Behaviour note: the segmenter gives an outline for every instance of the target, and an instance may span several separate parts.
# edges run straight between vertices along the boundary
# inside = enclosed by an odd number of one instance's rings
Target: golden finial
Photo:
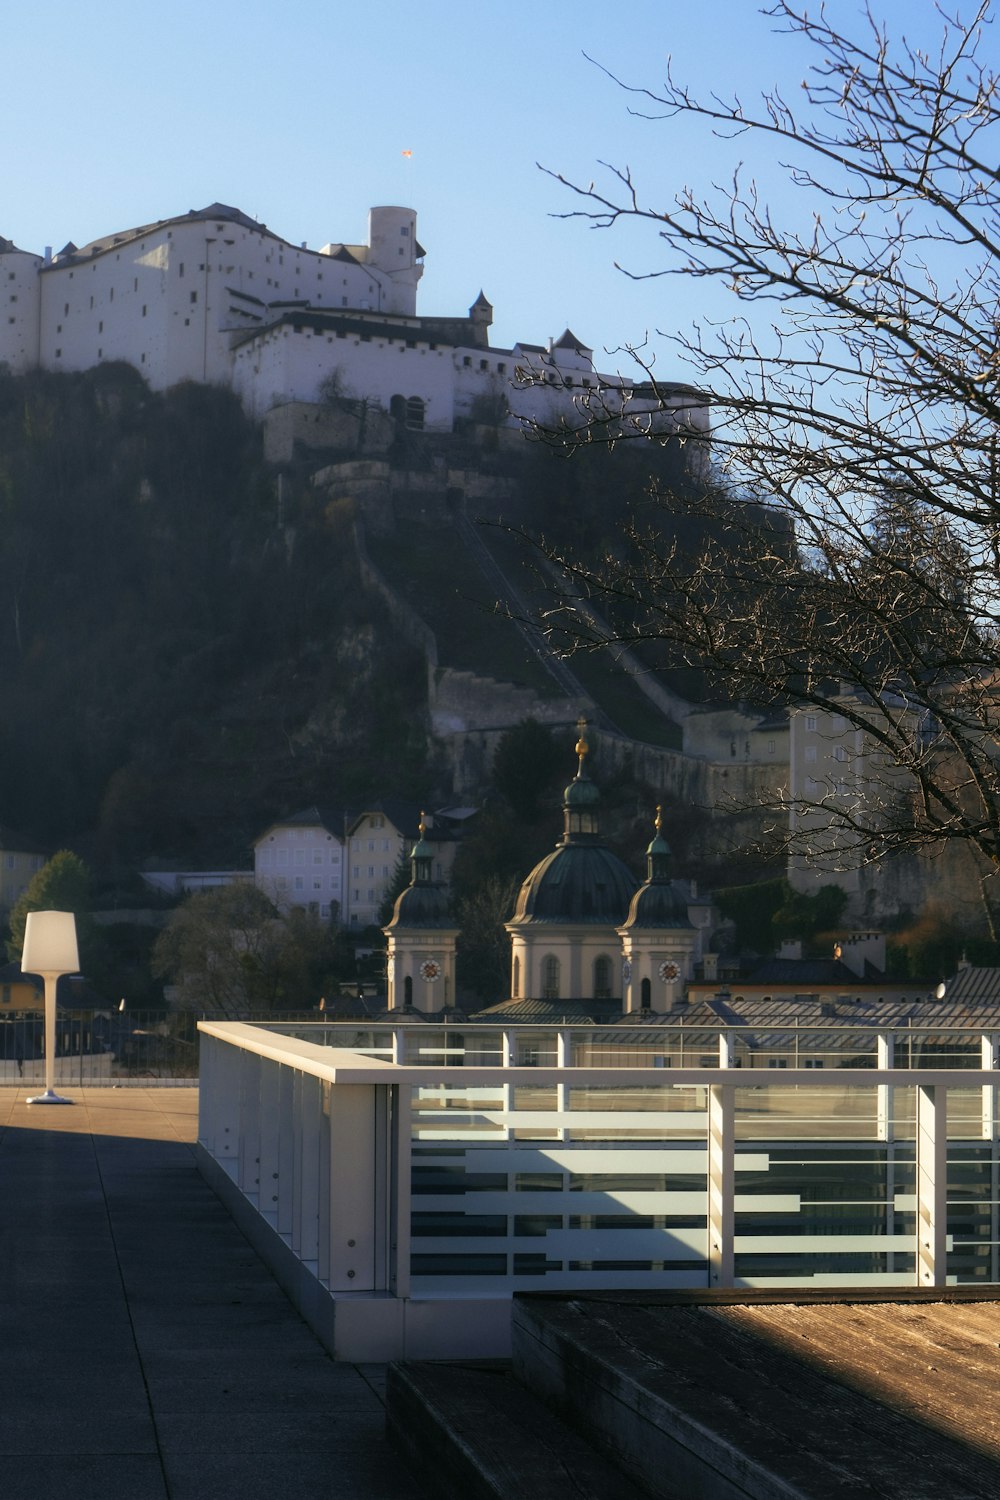
[[[657,804],[655,821],[653,822],[658,835],[662,829],[662,805]]]
[[[424,810],[421,810],[419,823],[418,825],[419,835],[421,840],[425,839],[426,829],[426,814]]]
[[[589,751],[589,746],[586,739],[587,720],[582,715],[577,722],[578,733],[579,737],[575,749],[580,761],[580,769],[582,770],[583,762]]]

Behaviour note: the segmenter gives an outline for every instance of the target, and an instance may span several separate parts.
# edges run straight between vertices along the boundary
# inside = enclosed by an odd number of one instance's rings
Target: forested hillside
[[[261,457],[259,436],[229,392],[190,384],[156,396],[128,366],[106,366],[82,376],[0,376],[0,654],[5,710],[0,730],[0,821],[38,839],[76,846],[103,865],[155,857],[245,864],[248,842],[272,813],[315,800],[365,795],[386,785],[415,795],[423,783],[422,666],[393,634],[378,604],[358,587],[348,514],[303,484],[285,483],[280,517],[275,480]]]
[[[157,860],[204,866],[248,863],[250,842],[270,819],[311,803],[345,806],[379,793],[434,799],[450,796],[448,775],[427,736],[425,660],[410,632],[392,624],[380,595],[364,586],[354,540],[356,502],[312,483],[314,471],[355,453],[302,454],[281,473],[264,461],[259,431],[225,390],[188,383],[158,395],[127,365],[105,365],[81,375],[0,376],[0,660],[6,708],[0,728],[0,822],[50,847],[71,846],[105,875]],[[493,547],[511,576],[519,567],[513,536],[521,528],[567,541],[593,558],[622,545],[632,515],[641,529],[662,524],[663,511],[646,500],[651,469],[666,488],[687,483],[683,454],[674,446],[627,444],[612,453],[598,443],[569,457],[540,443],[498,447],[481,428],[450,436],[401,432],[386,458],[395,473],[441,484],[436,513],[410,507],[370,544],[393,589],[434,630],[439,663],[556,692],[464,549],[445,497],[449,471],[500,478],[508,532],[493,532]],[[587,688],[628,733],[669,744],[672,728],[612,666],[580,659]],[[543,607],[544,590],[536,578],[528,592],[531,608]]]

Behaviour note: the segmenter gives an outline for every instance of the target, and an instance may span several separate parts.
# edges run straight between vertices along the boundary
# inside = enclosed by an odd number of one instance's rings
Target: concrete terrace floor
[[[0,1496],[7,1500],[56,1492],[65,1500],[239,1500],[291,1495],[300,1500],[419,1500],[421,1492],[384,1441],[383,1367],[340,1365],[330,1359],[197,1172],[192,1149],[197,1129],[197,1088],[66,1089],[73,1106],[28,1106],[29,1089],[0,1088]]]

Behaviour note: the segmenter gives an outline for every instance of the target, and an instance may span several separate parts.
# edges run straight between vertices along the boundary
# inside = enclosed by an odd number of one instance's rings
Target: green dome
[[[450,928],[454,925],[451,913],[447,886],[439,883],[414,883],[405,888],[397,898],[389,928]]]
[[[513,922],[591,923],[618,927],[626,917],[637,882],[625,863],[603,845],[587,843],[563,843],[539,863],[523,883],[518,896]]]

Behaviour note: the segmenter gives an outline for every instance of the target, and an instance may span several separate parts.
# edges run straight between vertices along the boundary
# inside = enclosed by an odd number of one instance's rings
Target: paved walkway
[[[197,1173],[191,1147],[196,1135],[196,1089],[69,1089],[73,1107],[28,1107],[26,1090],[0,1087],[0,1495],[7,1500],[56,1492],[62,1500],[285,1500],[419,1500],[421,1493],[383,1440],[382,1367],[339,1365],[330,1359]]]

